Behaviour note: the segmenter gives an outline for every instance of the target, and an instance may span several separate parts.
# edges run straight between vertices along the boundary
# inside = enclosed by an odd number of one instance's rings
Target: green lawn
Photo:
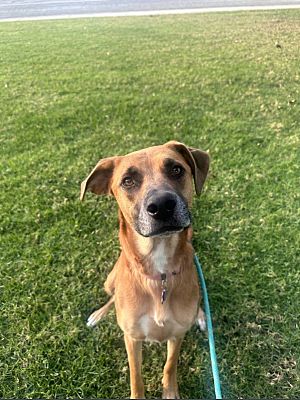
[[[194,202],[194,246],[203,264],[213,313],[217,350],[225,397],[280,398],[300,397],[300,343],[299,320],[300,297],[299,248],[299,196],[300,78],[299,59],[300,11],[286,11],[105,19],[4,23],[0,24],[1,246],[0,293],[0,396],[24,398],[83,397],[122,397],[130,395],[127,361],[122,335],[113,313],[95,330],[86,329],[85,322],[91,310],[107,300],[103,284],[119,253],[116,207],[113,199],[88,195],[84,204],[79,203],[79,186],[98,159],[175,139],[209,151],[212,159],[211,172],[202,197]],[[180,359],[179,382],[182,398],[214,397],[206,337],[193,329],[186,337]],[[159,397],[161,393],[161,373],[166,352],[165,347],[146,344],[145,348],[144,375],[148,397]]]

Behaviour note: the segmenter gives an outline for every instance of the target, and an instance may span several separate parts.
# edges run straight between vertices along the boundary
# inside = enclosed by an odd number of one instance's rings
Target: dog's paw
[[[90,315],[88,319],[86,324],[88,328],[89,327],[90,328],[95,327],[98,322],[93,316],[93,315],[94,314]]]
[[[178,394],[178,389],[177,387],[175,388],[164,388],[162,396],[162,399],[180,399],[179,392]]]
[[[176,373],[174,375],[174,371],[177,369],[173,369],[173,371],[170,376],[170,372],[169,374],[164,373],[162,381],[163,389],[162,398],[163,400],[168,399],[180,399],[178,388]],[[175,366],[176,368],[176,363]]]
[[[94,327],[109,311],[113,305],[114,303],[114,296],[112,296],[106,304],[99,309],[92,313],[88,319],[87,324],[88,327]]]
[[[206,331],[206,319],[205,314],[201,308],[200,308],[198,312],[197,319],[197,323],[199,327],[202,332]]]
[[[97,324],[102,318],[102,317],[106,315],[106,310],[103,310],[103,307],[94,312],[90,315],[87,321],[87,326],[90,327],[95,327]]]
[[[198,319],[197,322],[199,327],[202,332],[205,332],[206,330],[206,323],[205,319]]]

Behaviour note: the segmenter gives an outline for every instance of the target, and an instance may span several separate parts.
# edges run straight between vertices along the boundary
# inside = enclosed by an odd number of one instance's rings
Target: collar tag
[[[161,303],[162,305],[165,301],[167,296],[167,281],[166,274],[164,273],[162,274],[161,275]]]

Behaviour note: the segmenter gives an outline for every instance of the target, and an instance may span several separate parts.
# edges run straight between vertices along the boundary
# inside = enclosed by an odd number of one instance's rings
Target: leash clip
[[[162,274],[161,275],[161,303],[162,305],[165,301],[167,296],[167,281],[166,274],[164,273]]]

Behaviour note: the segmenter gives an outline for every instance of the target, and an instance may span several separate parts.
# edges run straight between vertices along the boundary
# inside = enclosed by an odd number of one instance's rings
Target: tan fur
[[[92,314],[89,320],[90,325],[95,325],[108,311],[114,302],[118,323],[124,334],[130,369],[131,398],[144,398],[144,388],[141,372],[142,354],[141,341],[148,340],[160,342],[168,341],[168,355],[163,378],[163,398],[178,398],[177,373],[177,362],[183,337],[197,319],[204,317],[201,308],[199,311],[199,289],[197,275],[193,262],[193,249],[191,245],[192,229],[188,228],[182,231],[169,236],[153,237],[144,237],[137,233],[133,227],[134,210],[137,203],[143,199],[149,187],[158,186],[167,179],[161,172],[163,160],[167,157],[174,159],[183,164],[187,172],[185,178],[180,187],[180,191],[190,206],[192,201],[192,183],[193,177],[198,193],[201,189],[208,170],[208,156],[203,152],[189,148],[178,142],[170,142],[166,145],[153,147],[120,157],[102,160],[83,183],[81,196],[83,199],[86,189],[98,194],[111,192],[118,202],[120,227],[119,237],[122,250],[118,260],[105,283],[105,289],[109,295],[113,296],[106,305]],[[132,165],[138,167],[143,173],[143,184],[136,196],[128,196],[120,187],[120,179],[124,171]],[[167,287],[167,301],[161,305],[161,282],[150,277],[163,272],[168,274]],[[170,275],[175,271],[177,275]],[[172,188],[172,182],[168,183]]]

